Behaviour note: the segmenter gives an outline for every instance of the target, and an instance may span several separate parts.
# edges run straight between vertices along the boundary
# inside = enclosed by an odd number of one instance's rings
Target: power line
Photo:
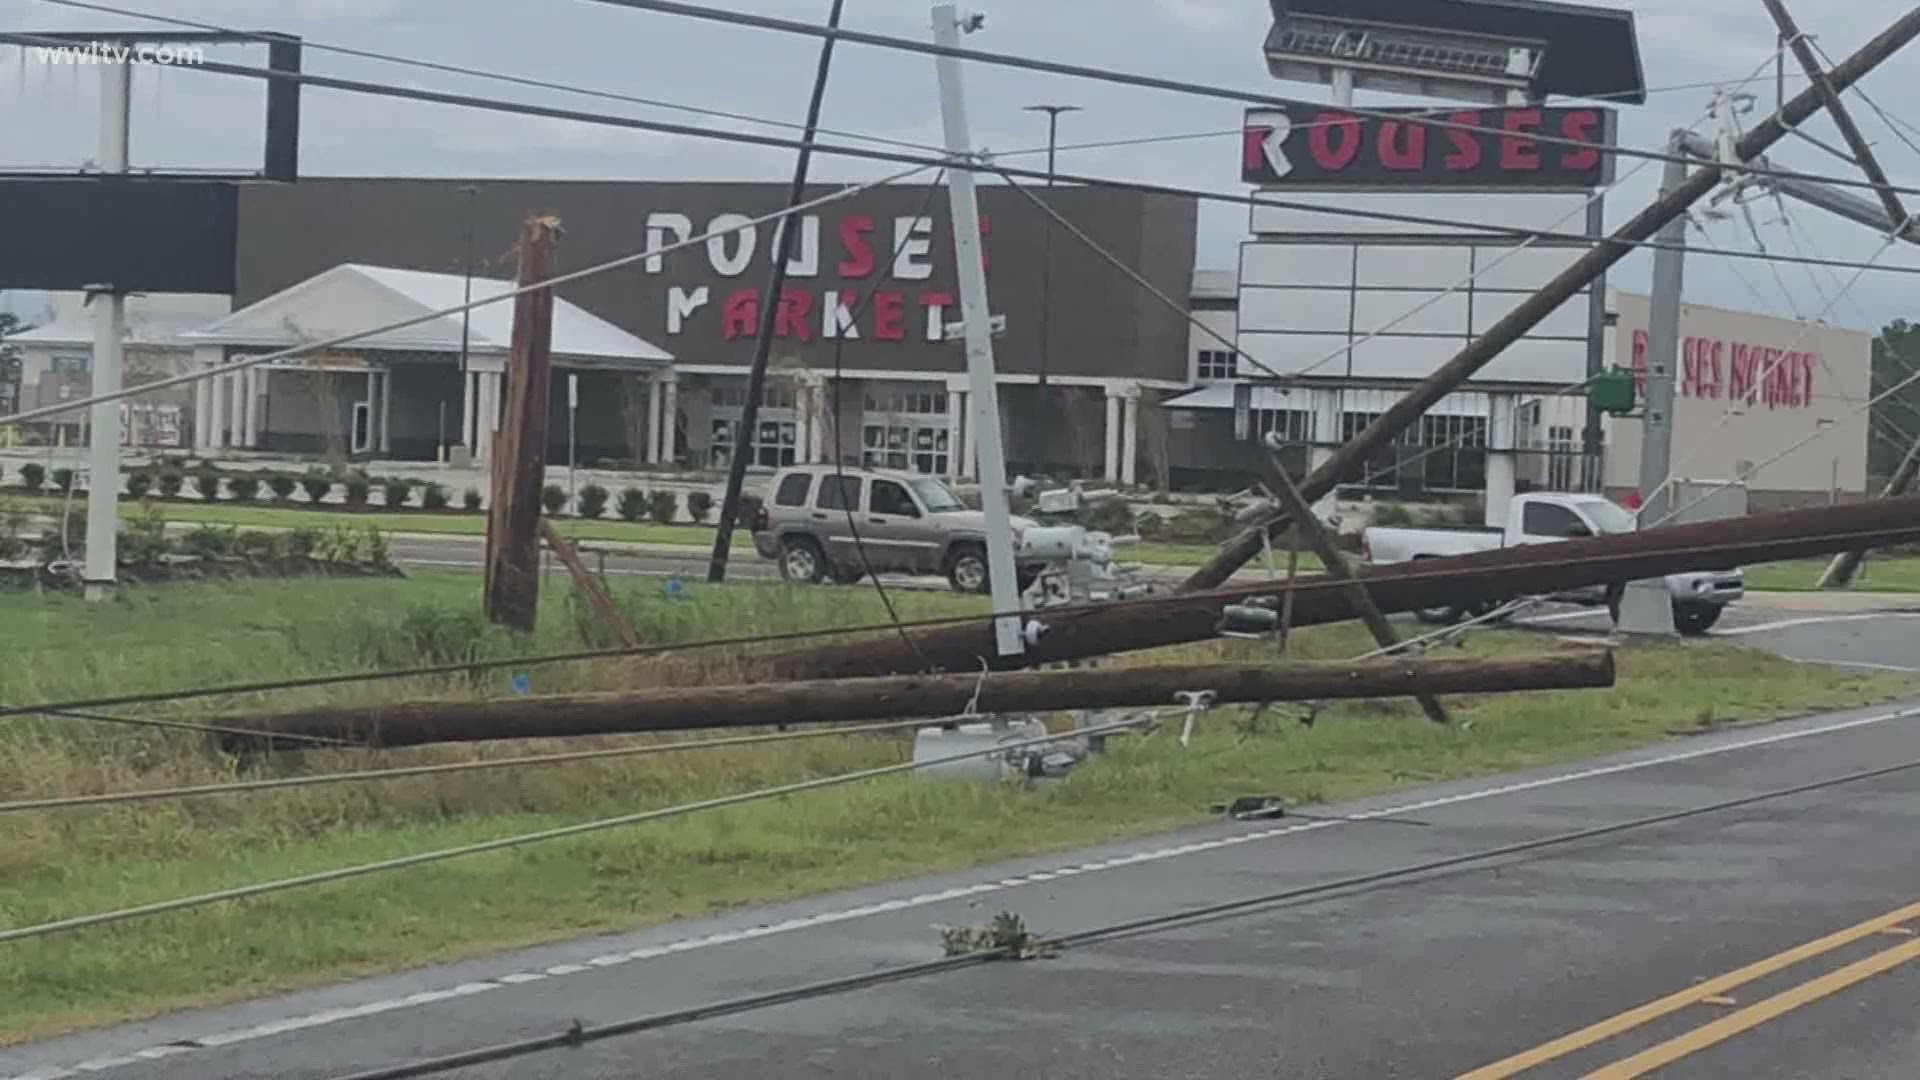
[[[371,337],[428,323],[476,308],[548,289],[709,242],[715,239],[801,214],[938,166],[920,165],[883,178],[843,187],[839,191],[663,246],[632,253],[529,285],[511,287],[501,293],[383,325],[273,352],[242,357],[224,363],[150,381],[110,393],[96,395],[56,405],[0,417],[0,426],[15,425],[222,375],[248,367],[332,349]],[[17,35],[0,34],[0,41]]]
[[[125,717],[68,709],[25,708],[9,711],[10,715],[43,715],[51,717],[117,725],[136,726],[209,734],[237,736],[267,740],[269,747],[274,740],[342,747],[352,747],[360,744],[344,740],[319,736],[279,733],[247,728],[147,718]]]
[[[1298,107],[1326,111],[1334,107],[1323,103],[1137,73],[953,46],[845,28],[831,29],[808,23],[669,0],[595,0],[610,5],[744,27],[839,41],[925,55],[949,57],[985,64],[1274,108]],[[1411,113],[1402,113],[1340,105],[1339,110],[1356,117],[1416,124],[1432,128],[1508,138],[1514,133],[1504,129]],[[1575,139],[1529,133],[1528,138],[1541,144],[1667,162],[1678,160],[1693,165],[1697,159],[1666,152],[1616,146],[1605,147]],[[1879,190],[1879,185],[1852,177],[1832,177],[1724,162],[1720,166],[1730,172],[1822,182],[1837,186]],[[1895,188],[1902,193],[1920,194],[1920,188]]]
[[[1659,827],[1920,770],[1918,760],[1622,822],[1578,830],[1459,855],[1110,924],[1036,942],[1049,948],[1067,949],[1182,927],[1363,889],[1394,885],[1439,873]],[[816,982],[780,991],[741,997],[546,1036],[524,1039],[398,1065],[359,1071],[335,1080],[409,1080],[467,1067],[515,1059],[540,1052],[851,992],[1008,958],[1012,948],[1005,947]],[[1380,812],[1354,814],[1354,821],[1379,820]]]
[[[991,748],[846,773],[662,808],[480,842],[191,896],[0,931],[1,944],[343,880],[633,825],[778,798],[1061,742],[1067,739],[1111,734],[1142,725],[1139,717],[1122,721],[1078,728],[1062,733],[1001,743]]]
[[[332,44],[302,37],[303,48],[549,90],[792,130],[805,131],[805,125],[769,118],[557,82],[515,76],[493,70]],[[228,34],[239,34],[237,28],[82,0],[40,0],[56,6],[100,12]],[[1242,129],[1170,134],[1057,146],[1058,152],[1118,148],[1244,135]],[[816,131],[845,138],[908,149],[937,152],[942,149],[931,144],[822,127]],[[1633,91],[1620,91],[1594,95],[1593,100],[1623,99],[1648,94],[1715,88],[1723,84],[1719,81],[1698,81]],[[1031,156],[1047,152],[1047,146],[997,152],[998,157]],[[1420,111],[1437,117],[1461,111],[1457,105]],[[1332,121],[1297,125],[1296,131],[1325,125]]]
[[[350,783],[369,783],[443,774],[556,765],[583,761],[644,756],[853,735],[879,734],[928,726],[939,722],[918,719],[857,726],[848,726],[703,740],[689,740],[593,750],[396,768],[320,774],[251,781],[0,802],[0,814],[117,805],[130,803],[240,794]],[[269,733],[240,732],[274,738],[289,738]]]

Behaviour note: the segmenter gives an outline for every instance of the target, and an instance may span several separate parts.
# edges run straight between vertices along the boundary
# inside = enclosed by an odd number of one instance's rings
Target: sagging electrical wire
[[[1920,759],[1678,810],[1366,873],[1123,921],[1041,940],[1051,950],[1065,950],[1177,929],[1349,893],[1416,882],[1438,874],[1633,833],[1918,771]],[[726,999],[696,1006],[505,1043],[338,1076],[332,1080],[412,1080],[463,1068],[517,1059],[541,1052],[838,995],[972,967],[1010,957],[1011,948],[999,948],[815,982],[776,991]],[[1383,813],[1354,814],[1357,822],[1378,820]],[[1346,822],[1315,822],[1313,828],[1337,828]]]
[[[0,803],[0,814],[99,807],[123,804],[276,791],[306,787],[356,783],[376,783],[416,777],[517,768],[543,767],[585,761],[630,758],[773,743],[892,733],[922,727],[938,721],[915,720],[778,732],[714,739],[672,741],[581,751],[335,773],[328,773],[238,782],[19,800]],[[218,728],[214,731],[268,738],[291,738],[270,733]]]
[[[454,859],[772,799],[1061,743],[1066,740],[1112,734],[1141,727],[1149,721],[1133,716],[1118,722],[1080,727],[1060,733],[999,743],[993,747],[828,776],[720,797],[336,869],[43,923],[0,930],[0,944],[9,943],[316,885],[325,884]],[[938,726],[944,721],[930,718],[921,726]]]

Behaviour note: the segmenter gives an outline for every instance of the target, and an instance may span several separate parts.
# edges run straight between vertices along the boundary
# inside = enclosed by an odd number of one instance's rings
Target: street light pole
[[[1054,221],[1048,215],[1044,228],[1043,251],[1043,275],[1040,352],[1038,375],[1038,383],[1043,388],[1047,386],[1050,362],[1051,298],[1053,271],[1053,247]],[[1082,111],[1077,106],[1053,104],[1039,104],[1025,107],[1024,111],[1046,113],[1048,121],[1047,188],[1054,188],[1057,168],[1057,139],[1059,118],[1062,113]]]

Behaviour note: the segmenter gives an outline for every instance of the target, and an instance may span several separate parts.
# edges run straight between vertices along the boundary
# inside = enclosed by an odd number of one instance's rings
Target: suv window
[[[1523,533],[1528,536],[1563,538],[1581,538],[1591,536],[1591,530],[1579,516],[1567,508],[1547,503],[1535,502],[1525,505],[1522,524]]]
[[[781,482],[775,496],[775,504],[784,507],[805,507],[811,487],[812,476],[803,472],[785,477]]]
[[[914,518],[920,517],[919,510],[904,485],[893,481],[877,479],[871,485],[869,496],[869,513]]]
[[[856,477],[827,476],[822,478],[817,505],[821,509],[834,510],[857,509],[858,505],[861,480]]]

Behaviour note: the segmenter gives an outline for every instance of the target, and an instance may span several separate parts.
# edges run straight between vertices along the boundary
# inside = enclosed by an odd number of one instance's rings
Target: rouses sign
[[[830,220],[814,215],[801,216],[788,267],[789,284],[783,291],[775,321],[776,337],[802,342],[839,339],[884,342],[942,342],[949,315],[958,311],[955,289],[934,284],[939,279],[952,280],[952,256],[936,253],[936,219],[906,215],[886,219],[855,212]],[[689,259],[705,258],[701,277],[743,278],[738,288],[676,283],[669,286],[663,329],[670,339],[689,332],[724,341],[755,337],[761,316],[762,289],[749,283],[763,276],[781,242],[777,228],[750,225],[746,214],[724,213],[699,221],[684,213],[657,210],[646,216],[647,246],[653,248],[709,233],[735,231],[707,239],[703,251],[646,260],[647,273],[673,275]],[[983,215],[981,228],[986,265],[990,268],[991,221]]]
[[[1770,408],[1807,408],[1814,403],[1814,372],[1821,364],[1820,354],[1698,336],[1683,338],[1677,388],[1681,396],[1717,400],[1741,401]],[[1632,363],[1644,397],[1647,353],[1649,344],[1648,331],[1636,329],[1632,336]]]
[[[1319,107],[1301,103],[1282,110],[1254,110],[1247,113],[1243,143],[1243,182],[1265,186],[1311,186],[1506,187],[1593,188],[1608,182],[1611,158],[1600,149],[1611,144],[1614,118],[1610,109],[1527,107],[1467,109],[1438,113],[1430,109],[1369,110],[1408,118],[1362,117],[1338,107]],[[1415,122],[1424,118],[1487,129],[1474,131]],[[1542,143],[1535,135],[1574,142]]]

